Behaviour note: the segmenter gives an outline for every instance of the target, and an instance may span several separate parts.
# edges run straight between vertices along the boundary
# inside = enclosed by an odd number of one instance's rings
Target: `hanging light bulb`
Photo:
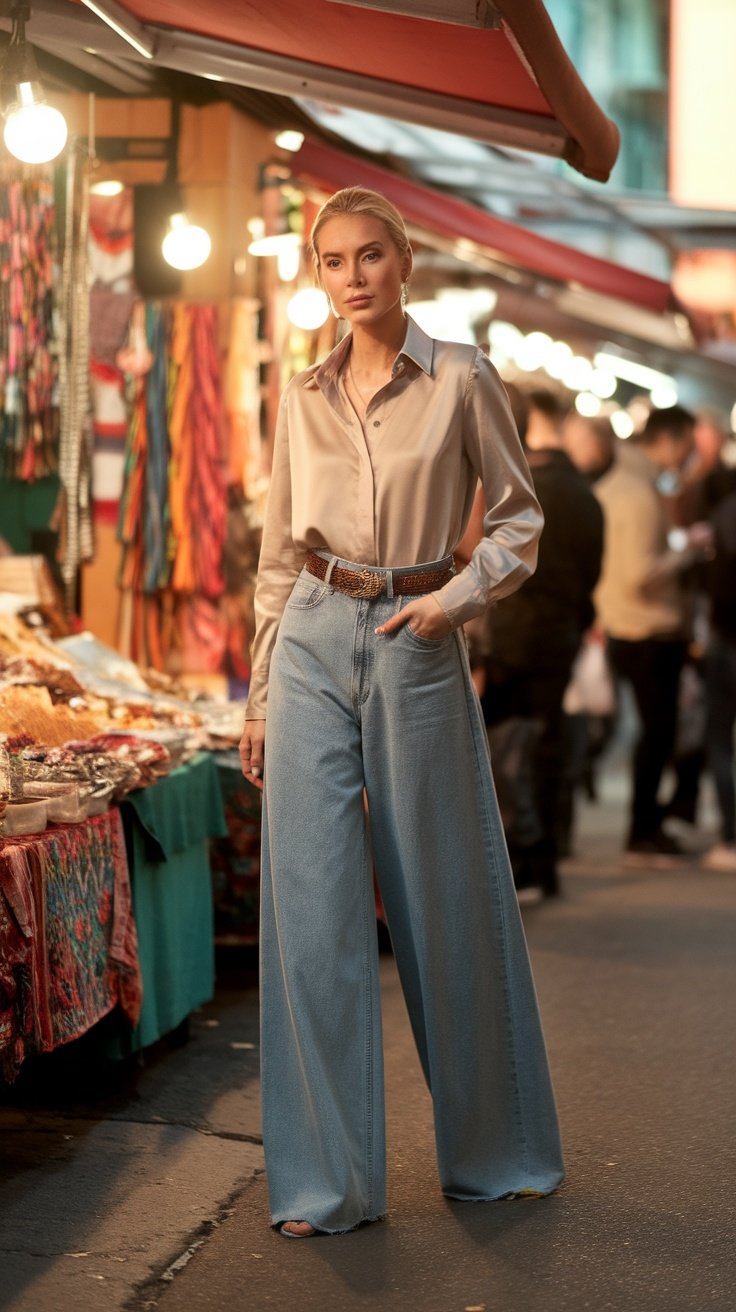
[[[3,134],[5,145],[13,156],[24,163],[37,164],[49,162],[58,156],[66,144],[67,136],[67,124],[61,112],[41,100],[35,99],[31,83],[20,83],[18,89],[21,97],[15,108],[11,108],[7,116]]]
[[[185,214],[180,212],[172,214],[169,220],[169,229],[162,242],[162,252],[167,264],[180,271],[188,271],[198,268],[205,263],[211,252],[211,240],[206,230],[199,226],[190,224]]]
[[[14,157],[25,163],[38,164],[52,161],[63,149],[67,139],[67,124],[61,112],[46,103],[33,49],[26,41],[25,24],[29,16],[28,4],[17,4],[11,12],[12,26],[10,42],[0,76],[3,89],[3,113],[6,120],[3,136],[6,147]]]
[[[174,99],[171,108],[171,127],[166,171],[161,192],[163,214],[168,212],[167,229],[161,242],[161,249],[164,260],[173,268],[180,271],[190,271],[198,268],[205,263],[211,253],[211,238],[205,229],[190,222],[186,214],[181,187],[178,181],[177,167],[180,130],[180,103]]]

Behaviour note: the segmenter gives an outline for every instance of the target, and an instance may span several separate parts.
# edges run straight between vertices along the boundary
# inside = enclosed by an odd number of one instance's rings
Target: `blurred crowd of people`
[[[582,791],[595,798],[595,763],[616,726],[622,684],[630,686],[638,724],[631,756],[630,802],[623,844],[625,862],[651,868],[676,865],[686,854],[671,821],[697,828],[701,822],[701,783],[707,772],[713,781],[721,835],[700,856],[705,868],[736,871],[736,814],[733,735],[736,713],[736,465],[723,460],[731,439],[725,423],[715,412],[692,413],[678,405],[651,410],[640,432],[626,442],[617,438],[607,418],[581,416],[550,390],[507,387],[545,520],[536,574],[518,591],[467,628],[473,672],[486,722],[497,789],[520,901],[530,901],[559,893],[559,861],[571,852],[575,796]],[[461,564],[482,531],[483,503],[479,496],[469,530],[457,554]]]

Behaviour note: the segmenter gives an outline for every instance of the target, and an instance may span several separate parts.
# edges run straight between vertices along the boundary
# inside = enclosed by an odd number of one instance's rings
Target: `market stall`
[[[0,1077],[12,1079],[28,1054],[46,1052],[83,1034],[121,1003],[108,1054],[123,1056],[156,1042],[212,996],[214,987],[214,936],[209,841],[228,834],[215,756],[236,742],[243,709],[234,703],[195,702],[148,686],[140,671],[85,633],[54,639],[30,630],[20,616],[0,615],[0,699],[4,736],[0,759]]]
[[[213,994],[215,944],[257,941],[260,795],[245,796],[237,749],[245,690],[263,492],[260,378],[263,350],[256,267],[234,277],[232,247],[242,241],[243,214],[259,213],[259,164],[272,140],[260,124],[224,104],[186,105],[176,98],[95,98],[73,93],[66,99],[70,141],[58,161],[40,153],[32,166],[19,157],[0,160],[0,249],[10,272],[2,287],[5,331],[0,333],[0,848],[3,908],[0,931],[0,1070],[9,1078],[27,1056],[75,1038],[115,1011],[104,1032],[120,1056],[146,1046],[172,1030]],[[125,880],[140,991],[136,1007],[120,1008],[114,943],[105,939],[107,885],[87,873],[99,836],[99,812],[115,817],[117,901]],[[156,200],[178,198],[182,184],[218,234],[207,271],[166,267],[162,259]],[[45,995],[55,988],[55,965],[68,959],[109,983],[89,997],[66,983],[62,964],[58,987],[82,998],[73,1022],[47,1016]],[[52,897],[75,888],[77,914],[48,923]],[[107,156],[121,163],[122,183],[97,190]],[[24,46],[23,14],[14,14],[13,41]],[[126,158],[125,142],[144,142],[139,158]],[[24,973],[47,984],[29,993]],[[216,843],[214,889],[209,844]]]

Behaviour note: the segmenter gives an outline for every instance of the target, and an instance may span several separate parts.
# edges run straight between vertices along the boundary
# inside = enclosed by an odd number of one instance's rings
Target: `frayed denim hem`
[[[489,1202],[539,1199],[551,1196],[560,1188],[562,1181],[546,1190],[530,1188],[526,1189],[522,1188],[496,1195],[468,1195],[443,1191],[443,1196],[454,1201],[477,1203],[475,1202]]]
[[[304,1221],[313,1226],[316,1233],[314,1237],[322,1236],[334,1236],[352,1233],[362,1227],[385,1219],[386,1214],[382,1213],[363,1218],[350,1227],[337,1229],[333,1229],[317,1225],[307,1217],[296,1218],[290,1215],[286,1215],[282,1218],[270,1221],[272,1228],[279,1229],[285,1222],[297,1220]]]

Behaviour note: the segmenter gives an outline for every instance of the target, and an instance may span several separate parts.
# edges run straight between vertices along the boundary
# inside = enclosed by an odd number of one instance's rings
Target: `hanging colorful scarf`
[[[34,170],[23,177],[0,182],[0,471],[3,475],[29,481],[55,470],[58,456],[59,422],[57,351],[53,327],[53,286],[55,223],[53,185],[51,179]]]

